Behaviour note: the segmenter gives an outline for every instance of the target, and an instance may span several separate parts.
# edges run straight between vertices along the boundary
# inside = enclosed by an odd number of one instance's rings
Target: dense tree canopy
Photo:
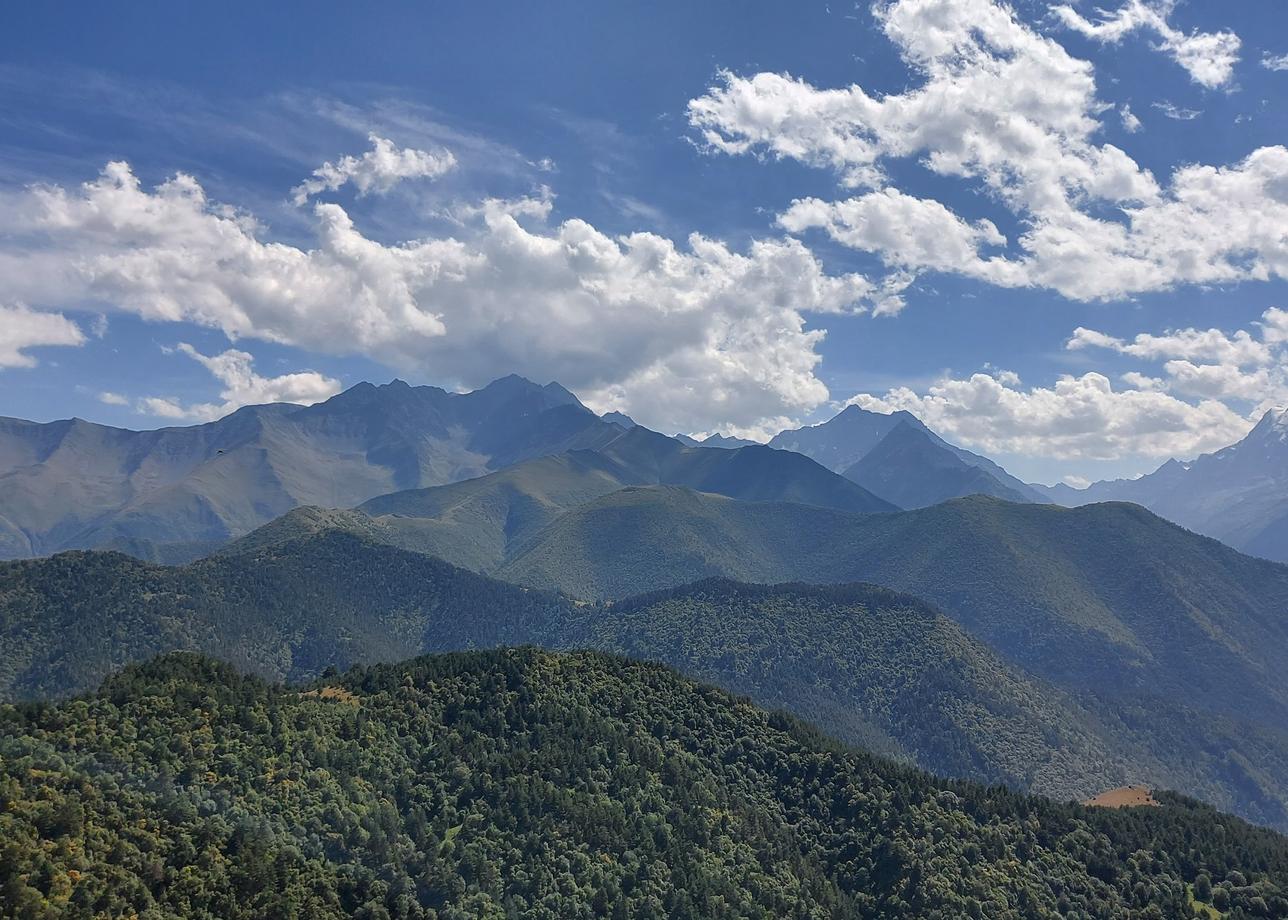
[[[591,653],[559,654],[524,649],[450,655],[353,670],[303,690],[272,686],[190,653],[126,669],[88,698],[0,708],[0,912],[13,917],[584,917],[1188,917],[1197,895],[1237,916],[1288,917],[1288,840],[1184,799],[1164,795],[1164,807],[1115,811],[1063,805],[994,787],[948,782],[836,745],[791,719],[682,678],[666,668]]]

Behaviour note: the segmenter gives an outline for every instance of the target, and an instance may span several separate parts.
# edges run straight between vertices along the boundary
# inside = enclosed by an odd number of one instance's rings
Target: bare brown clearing
[[[1147,787],[1142,785],[1130,785],[1108,790],[1088,800],[1083,804],[1098,807],[1117,808],[1141,806],[1150,806],[1157,807],[1161,804],[1153,798],[1151,790]]]

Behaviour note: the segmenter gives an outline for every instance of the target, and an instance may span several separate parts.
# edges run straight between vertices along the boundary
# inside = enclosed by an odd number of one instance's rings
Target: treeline
[[[271,685],[194,654],[173,654],[114,675],[97,694],[61,702],[0,707],[0,915],[16,917],[377,918],[578,917],[1185,918],[1214,905],[1232,917],[1288,917],[1288,839],[1178,797],[1164,796],[1164,808],[1111,811],[1058,803],[997,788],[943,780],[843,747],[787,716],[766,713],[744,700],[688,681],[666,668],[593,653],[560,654],[521,649],[438,656],[335,674],[304,690]]]

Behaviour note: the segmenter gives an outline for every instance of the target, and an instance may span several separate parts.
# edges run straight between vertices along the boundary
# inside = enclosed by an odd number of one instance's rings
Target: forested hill
[[[1245,556],[1211,539],[1192,534],[1137,506],[1112,503],[1070,509],[974,496],[895,515],[853,515],[795,504],[738,502],[684,490],[652,487],[621,490],[563,515],[495,574],[508,580],[588,598],[622,597],[715,575],[760,582],[801,581],[817,583],[869,582],[908,592],[940,606],[970,633],[1029,670],[1063,685],[1125,694],[1152,693],[1190,705],[1257,717],[1288,729],[1288,624],[1288,567]]]
[[[873,918],[1191,917],[1195,895],[1239,917],[1288,917],[1288,839],[1169,795],[1161,808],[1094,809],[942,780],[837,746],[786,716],[771,715],[723,692],[693,684],[664,667],[602,656],[519,650],[444,656],[352,671],[306,691],[271,686],[189,653],[169,656],[115,676],[95,695],[56,704],[0,708],[0,913],[10,917],[101,916],[438,918]]]
[[[848,741],[901,757],[940,773],[1032,789],[1064,797],[1081,797],[1127,782],[1150,782],[1186,792],[1260,822],[1288,828],[1288,768],[1288,736],[1146,699],[1119,707],[1065,693],[1009,664],[934,609],[915,598],[870,586],[753,586],[718,579],[615,604],[584,604],[470,573],[429,557],[328,530],[173,569],[110,553],[73,553],[0,566],[0,694],[14,699],[90,689],[117,667],[175,649],[200,650],[272,680],[302,680],[355,663],[399,660],[428,652],[527,644],[557,649],[594,648],[665,662],[773,707],[784,707]]]

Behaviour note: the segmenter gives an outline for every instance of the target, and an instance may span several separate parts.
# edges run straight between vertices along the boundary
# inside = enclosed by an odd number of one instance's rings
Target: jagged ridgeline
[[[1212,904],[1233,916],[1288,917],[1288,839],[1167,794],[1161,807],[1112,810],[1060,804],[1004,790],[946,781],[838,746],[792,719],[682,678],[665,667],[590,653],[560,654],[528,649],[438,656],[351,671],[303,689],[272,686],[191,653],[170,655],[111,677],[98,693],[62,703],[0,707],[0,914],[14,917],[93,916],[457,918],[494,917],[744,918],[1187,917]]]

